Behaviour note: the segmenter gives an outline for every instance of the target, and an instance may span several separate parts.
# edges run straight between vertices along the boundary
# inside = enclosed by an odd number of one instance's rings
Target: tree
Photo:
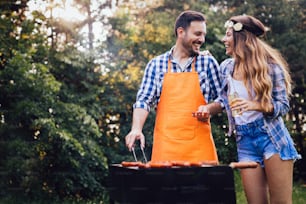
[[[2,196],[13,195],[25,196],[29,199],[59,199],[72,198],[87,199],[104,195],[108,165],[104,149],[100,146],[103,142],[103,135],[98,126],[100,106],[98,98],[101,94],[100,73],[96,71],[97,65],[93,62],[92,57],[88,57],[80,52],[73,46],[67,46],[62,52],[49,46],[48,37],[41,26],[46,24],[47,19],[42,13],[34,12],[34,19],[29,19],[25,17],[26,1],[13,1],[1,4],[1,31],[0,35],[1,51],[0,88],[1,86],[0,107],[1,122],[0,127],[0,150],[2,155],[0,159],[1,173],[0,183]]]

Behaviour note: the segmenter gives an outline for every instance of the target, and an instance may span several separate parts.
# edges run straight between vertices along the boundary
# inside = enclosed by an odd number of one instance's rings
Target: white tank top
[[[262,112],[256,111],[246,111],[241,115],[239,115],[235,117],[235,121],[236,125],[241,125],[246,124],[252,122],[261,117],[263,117]],[[243,81],[236,80],[234,79],[230,76],[231,83],[235,88],[235,89],[239,96],[239,98],[243,98],[249,100],[251,100],[248,94],[248,92],[243,82]]]

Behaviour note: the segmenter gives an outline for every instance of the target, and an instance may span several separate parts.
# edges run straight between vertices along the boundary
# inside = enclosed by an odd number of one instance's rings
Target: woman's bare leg
[[[270,198],[270,203],[273,204],[291,204],[292,202],[292,197],[293,175],[293,160],[289,160],[285,161],[281,160],[278,154],[274,154],[270,159],[264,161],[265,165],[267,180],[269,188]]]
[[[241,174],[244,190],[247,198],[248,204],[267,204],[268,202],[268,191],[266,177],[264,169],[259,166],[257,168],[253,169],[251,168],[247,169],[243,169],[241,170]]]

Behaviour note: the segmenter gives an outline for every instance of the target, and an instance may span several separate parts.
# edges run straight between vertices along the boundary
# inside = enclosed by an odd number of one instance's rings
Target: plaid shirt
[[[287,145],[289,140],[292,140],[282,118],[286,114],[287,114],[290,108],[288,96],[286,92],[284,75],[283,71],[279,65],[275,64],[270,64],[270,69],[269,74],[271,78],[273,84],[272,93],[272,101],[274,109],[273,114],[269,115],[263,114],[265,125],[267,132],[273,143],[278,150]],[[222,85],[222,89],[220,95],[216,101],[223,103],[227,113],[229,122],[229,130],[228,134],[231,135],[235,128],[235,123],[231,113],[227,96],[227,78],[229,74],[232,75],[234,70],[234,59],[227,59],[221,63],[220,66]]]
[[[194,60],[193,58],[190,58],[186,65],[186,69],[181,69],[177,62],[173,59],[172,54],[173,47],[171,50],[161,55],[156,57],[149,62],[146,67],[141,86],[137,94],[137,98],[135,103],[133,104],[133,108],[141,108],[150,111],[151,107],[156,107],[160,99],[160,98],[164,76],[168,69],[168,60],[170,57],[171,63],[171,72],[177,73],[182,72],[191,72],[191,65]],[[199,81],[202,93],[207,103],[215,99],[220,91],[221,85],[219,74],[219,65],[213,56],[208,56],[200,55],[196,57],[195,69],[199,76]]]

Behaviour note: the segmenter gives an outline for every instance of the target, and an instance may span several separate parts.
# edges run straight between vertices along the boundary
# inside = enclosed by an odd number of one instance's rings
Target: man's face
[[[186,50],[188,52],[189,56],[195,56],[199,55],[201,45],[205,42],[206,30],[206,26],[205,22],[201,21],[195,21],[191,22],[189,27],[182,33],[182,45]]]

